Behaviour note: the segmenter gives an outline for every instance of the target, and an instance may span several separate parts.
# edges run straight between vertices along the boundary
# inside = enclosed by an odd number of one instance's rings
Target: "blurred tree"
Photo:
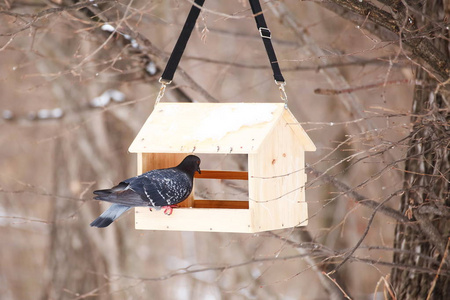
[[[449,7],[442,1],[414,1],[403,3],[396,3],[396,12],[398,21],[407,17],[412,18],[411,25],[406,27],[407,32],[411,32],[416,36],[430,36],[430,42],[437,48],[436,56],[443,57],[444,77],[436,75],[419,65],[416,71],[416,78],[427,83],[422,87],[416,87],[412,103],[412,121],[414,125],[410,137],[409,148],[405,165],[405,176],[404,180],[405,192],[402,197],[400,211],[413,221],[415,225],[401,223],[397,224],[394,248],[411,251],[435,258],[441,263],[441,267],[449,266],[448,246],[450,234],[450,192],[450,125],[448,76],[449,72],[450,50],[448,23],[444,25],[448,17],[446,13]],[[450,299],[450,277],[427,273],[418,274],[408,269],[404,270],[394,267],[392,273],[392,282],[398,299]],[[423,268],[437,269],[438,265],[423,259],[417,259],[406,252],[395,252],[394,257],[394,262],[402,265],[413,265]]]
[[[408,53],[408,58],[416,64],[416,78],[425,84],[416,86],[412,103],[412,120],[413,126],[409,141],[407,157],[405,162],[404,193],[401,199],[400,212],[408,217],[411,223],[397,223],[394,247],[399,251],[394,252],[394,263],[404,266],[414,266],[419,268],[439,270],[443,268],[448,270],[450,261],[448,254],[449,249],[450,225],[449,219],[450,213],[450,128],[449,77],[450,73],[449,12],[449,2],[441,0],[405,0],[378,0],[383,5],[380,10],[369,1],[359,1],[333,0],[332,2],[351,12],[364,16],[373,22],[372,32],[384,39],[384,34],[378,30],[378,25],[399,36],[401,51]],[[417,273],[414,269],[393,267],[391,280],[396,299],[450,299],[450,277],[432,273]],[[419,253],[437,260],[418,259]],[[440,266],[435,264],[440,261]]]

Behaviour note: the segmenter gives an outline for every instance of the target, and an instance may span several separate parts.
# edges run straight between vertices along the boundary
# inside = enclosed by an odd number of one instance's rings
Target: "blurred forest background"
[[[126,150],[150,113],[159,90],[159,78],[192,4],[191,0],[104,0],[82,1],[63,0],[35,1],[3,0],[0,4],[0,129],[0,299],[449,299],[449,143],[449,1],[395,0],[261,1],[285,80],[290,108],[317,146],[317,152],[307,154],[309,226],[259,234],[135,231],[132,211],[104,230],[88,226],[108,205],[92,200],[92,190],[108,187],[122,179],[136,175],[136,158]],[[266,54],[247,0],[206,1],[172,85],[168,86],[164,102],[280,102]]]

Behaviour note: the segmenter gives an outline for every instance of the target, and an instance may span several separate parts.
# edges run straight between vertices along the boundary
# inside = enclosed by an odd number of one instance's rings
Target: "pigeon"
[[[174,207],[189,196],[193,187],[193,180],[195,172],[201,173],[200,166],[200,158],[194,155],[189,155],[176,167],[164,169],[156,169],[125,180],[110,189],[97,190],[93,192],[97,196],[93,199],[114,203],[89,225],[95,227],[103,228],[108,226],[121,215],[127,211],[132,207],[145,207],[154,208],[158,210],[163,208],[165,214],[170,215]]]

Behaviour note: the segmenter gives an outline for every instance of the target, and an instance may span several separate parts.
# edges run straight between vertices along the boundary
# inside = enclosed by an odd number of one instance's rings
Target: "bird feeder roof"
[[[159,103],[149,117],[128,149],[130,153],[217,153],[226,154],[230,153],[239,154],[255,153],[266,137],[271,133],[273,128],[282,124],[288,130],[292,130],[296,138],[300,140],[305,151],[315,151],[315,146],[304,130],[289,110],[285,108],[283,103]],[[284,122],[279,123],[281,117]]]

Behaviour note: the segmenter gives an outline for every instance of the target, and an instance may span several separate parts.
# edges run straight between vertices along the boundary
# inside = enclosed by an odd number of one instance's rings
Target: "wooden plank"
[[[137,174],[135,175],[139,175],[143,173],[143,154],[141,153],[137,153]]]
[[[248,172],[242,171],[230,171],[208,170],[201,170],[201,174],[195,173],[195,178],[208,179],[218,179],[237,180],[248,180]]]
[[[194,208],[219,208],[223,209],[227,208],[232,209],[248,209],[249,205],[248,201],[241,201],[221,200],[194,200]]]
[[[163,210],[150,212],[148,208],[139,207],[135,209],[135,228],[142,230],[164,230],[187,231],[223,232],[248,233],[253,232],[250,223],[250,211],[243,209],[218,209],[184,208],[175,208],[170,216],[164,215]]]
[[[297,138],[300,140],[301,144],[305,151],[316,151],[316,147],[309,136],[308,136],[306,132],[298,122],[292,113],[289,109],[285,109],[283,113],[283,118],[286,122],[287,124],[286,125],[290,127]]]
[[[153,111],[129,148],[130,153],[142,152],[165,153],[185,153],[240,154],[255,153],[275,123],[281,116],[285,109],[283,103],[159,103]]]
[[[275,126],[273,131],[269,135],[261,146],[257,154],[249,154],[249,163],[248,167],[250,172],[249,185],[249,198],[250,210],[252,213],[252,226],[254,231],[262,231],[279,229],[307,225],[307,205],[305,201],[305,192],[304,187],[306,179],[304,168],[304,146],[300,140],[296,137],[291,127],[286,124],[285,120],[282,117]]]
[[[179,164],[187,155],[181,153],[177,154],[173,153],[143,153],[142,162],[142,172],[146,172],[155,169],[157,169],[173,167]]]

